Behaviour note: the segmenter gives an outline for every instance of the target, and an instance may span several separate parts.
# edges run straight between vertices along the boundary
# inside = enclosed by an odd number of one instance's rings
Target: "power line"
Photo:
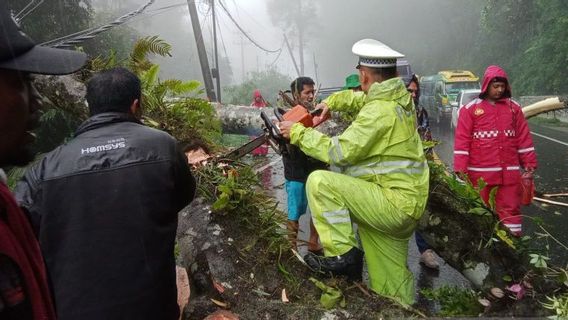
[[[17,14],[15,18],[19,21],[21,21],[27,16],[37,9],[44,1],[45,0],[40,0],[35,6],[31,8],[26,12],[23,12],[36,0],[32,0],[24,9]]]
[[[228,58],[228,55],[224,41],[224,39],[222,35],[220,23],[220,19],[217,19],[217,22],[219,33],[221,40],[224,52],[226,57]],[[225,23],[224,25],[226,26]]]
[[[163,10],[163,11],[178,7],[187,6],[187,2],[182,2],[184,3],[180,3],[172,5],[162,7],[147,11],[143,14],[148,14],[153,13],[158,11]]]
[[[53,47],[67,47],[84,42],[86,40],[93,38],[97,35],[108,30],[125,23],[129,20],[141,14],[148,7],[153,4],[155,0],[149,0],[147,3],[138,9],[122,16],[109,23],[99,27],[84,30],[79,32],[42,43],[41,45]]]
[[[211,6],[207,5],[205,2],[201,2],[201,3],[197,5],[198,12],[202,14],[203,15],[210,15],[211,13]],[[206,6],[207,8],[208,9],[204,10],[201,8],[203,7]]]
[[[275,67],[274,66],[279,59],[283,50],[280,50],[280,51],[274,60],[269,66],[269,68]],[[284,45],[284,39],[281,45],[282,48]]]
[[[244,12],[250,21],[251,21],[261,28],[265,28],[265,26],[257,20],[256,21],[255,17],[246,10],[243,8],[236,5],[238,4],[234,3],[235,8],[237,11],[237,15],[240,16],[239,13],[240,11]]]
[[[27,9],[33,5],[36,1],[37,0],[31,0],[22,10],[15,15],[14,14],[14,19],[19,20],[20,16],[24,14]]]
[[[278,53],[283,50],[281,48],[277,50],[270,50],[263,47],[259,44],[246,33],[243,29],[236,21],[232,16],[228,10],[227,10],[222,1],[219,1],[221,7],[230,19],[244,36],[252,43],[257,47],[262,50],[266,52],[273,53]]]

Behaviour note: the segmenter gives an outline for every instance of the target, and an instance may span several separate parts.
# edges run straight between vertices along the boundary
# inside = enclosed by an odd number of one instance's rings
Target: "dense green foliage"
[[[143,93],[142,102],[145,124],[163,130],[169,133],[181,142],[186,143],[196,139],[203,141],[211,146],[220,139],[221,133],[220,121],[216,118],[214,108],[206,101],[197,96],[202,95],[201,84],[197,81],[183,81],[176,79],[163,80],[159,78],[159,65],[155,64],[148,59],[150,55],[170,56],[171,46],[156,36],[139,39],[136,43],[128,59],[118,62],[115,57],[111,56],[105,59],[97,58],[91,64],[93,69],[102,70],[121,65],[128,68],[139,76],[141,80]]]
[[[275,106],[279,91],[289,90],[290,84],[293,81],[289,77],[280,73],[274,69],[270,69],[260,72],[252,72],[247,80],[238,85],[228,86],[224,88],[224,103],[240,105],[250,105],[253,99],[253,93],[255,89],[259,89],[265,100]]]
[[[43,42],[47,41],[83,30],[88,28],[93,15],[93,9],[89,0],[70,0],[66,1],[56,0],[46,0],[34,10],[20,21],[22,29],[33,39],[38,42]],[[6,0],[7,6],[17,14],[28,5],[31,1],[15,0]]]
[[[476,38],[476,45],[473,52],[465,54],[457,49],[451,62],[460,62],[465,65],[476,65],[478,73],[491,64],[497,64],[501,66],[508,72],[512,82],[514,95],[529,95],[564,94],[568,93],[568,83],[563,79],[568,71],[568,2],[561,0],[487,0],[482,11]]]
[[[441,306],[441,309],[438,315],[447,317],[450,316],[476,316],[483,311],[483,307],[478,302],[478,298],[476,293],[469,289],[463,289],[455,287],[443,286],[434,290],[421,290],[425,297],[439,302]]]
[[[20,24],[22,28],[31,38],[40,43],[52,40],[105,24],[117,18],[117,13],[111,13],[107,11],[95,11],[91,0],[45,0],[35,9],[21,19]],[[96,37],[78,45],[83,50],[90,55],[106,54],[112,50],[121,58],[125,58],[137,37],[137,33],[131,28],[127,26],[119,26],[96,36]],[[7,0],[8,7],[16,14],[20,13],[32,0]],[[32,4],[30,8],[36,6]],[[40,3],[36,0],[35,4]]]
[[[264,193],[259,191],[260,185],[257,175],[250,166],[234,163],[230,166],[212,162],[198,168],[194,172],[197,178],[199,191],[208,201],[213,202],[212,211],[217,215],[225,216],[233,221],[249,235],[250,243],[246,244],[241,250],[246,253],[253,249],[258,250],[257,244],[261,244],[262,250],[271,255],[277,255],[289,249],[290,245],[284,236],[285,232],[281,226],[285,221],[284,215],[277,208],[277,202]],[[258,257],[261,253],[256,251],[254,254]]]

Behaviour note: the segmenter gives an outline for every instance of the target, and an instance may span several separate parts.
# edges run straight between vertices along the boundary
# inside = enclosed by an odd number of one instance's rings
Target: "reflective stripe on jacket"
[[[461,109],[455,136],[454,151],[454,172],[468,172],[473,181],[479,178],[490,184],[510,184],[519,182],[521,168],[536,168],[537,164],[535,151],[529,129],[519,104],[509,98],[497,100],[494,105],[485,100],[476,99]]]
[[[420,138],[416,130],[415,109],[410,95],[399,77],[371,85],[367,95],[349,90],[341,91],[324,100],[331,110],[343,112],[358,112],[356,119],[340,136],[330,137],[311,128],[306,128],[296,123],[291,130],[291,143],[298,145],[306,154],[329,164],[345,174],[378,184],[384,188],[387,198],[405,213],[417,219],[421,216],[427,200],[429,179],[429,171]]]

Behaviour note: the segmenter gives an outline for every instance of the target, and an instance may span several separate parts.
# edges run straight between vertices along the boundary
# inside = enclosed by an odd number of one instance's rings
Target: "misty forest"
[[[88,56],[87,66],[71,76],[39,76],[33,79],[45,102],[34,150],[37,158],[72,139],[76,128],[89,117],[85,100],[85,83],[95,72],[125,66],[142,80],[143,124],[172,134],[186,151],[199,146],[206,156],[191,164],[198,183],[198,197],[180,213],[175,252],[177,266],[187,272],[188,284],[178,290],[182,319],[372,319],[400,317],[547,317],[562,319],[568,317],[568,225],[568,142],[568,117],[566,109],[568,62],[568,2],[564,0],[359,0],[352,1],[258,0],[5,0],[24,31],[40,45],[84,51]],[[290,229],[286,229],[286,185],[281,157],[273,148],[261,155],[249,154],[235,156],[235,150],[266,131],[259,109],[250,106],[256,89],[261,93],[272,119],[272,109],[295,107],[285,100],[292,81],[302,75],[315,80],[316,103],[344,87],[346,77],[357,72],[358,59],[352,52],[353,43],[366,38],[379,40],[404,55],[412,71],[424,84],[418,104],[428,112],[431,140],[424,141],[430,172],[428,204],[417,227],[441,266],[434,271],[423,266],[414,238],[410,239],[407,265],[414,277],[415,303],[410,305],[370,290],[365,270],[362,283],[312,272],[302,258],[308,249],[309,215],[300,219],[298,244],[290,243]],[[496,218],[495,193],[487,204],[480,197],[481,186],[462,181],[453,173],[455,117],[460,103],[454,92],[439,100],[428,100],[426,81],[441,71],[455,72],[470,71],[477,87],[489,65],[497,65],[507,71],[514,99],[520,103],[530,126],[539,163],[535,176],[536,190],[532,204],[521,208],[526,226],[521,237],[513,236]],[[331,135],[341,133],[357,115],[341,117],[334,113],[329,121],[318,129]],[[26,169],[15,167],[7,169],[9,185],[13,188]]]

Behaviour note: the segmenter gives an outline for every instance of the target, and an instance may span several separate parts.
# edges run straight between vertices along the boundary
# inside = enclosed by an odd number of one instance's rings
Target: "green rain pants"
[[[412,304],[414,300],[414,283],[412,274],[407,267],[408,243],[417,223],[413,218],[397,209],[396,205],[387,200],[381,187],[376,184],[338,173],[320,170],[312,173],[308,178],[306,186],[309,207],[324,250],[325,256],[336,256],[346,253],[353,247],[358,246],[351,222],[357,223],[368,269],[371,289],[382,295],[394,298],[406,304]]]

